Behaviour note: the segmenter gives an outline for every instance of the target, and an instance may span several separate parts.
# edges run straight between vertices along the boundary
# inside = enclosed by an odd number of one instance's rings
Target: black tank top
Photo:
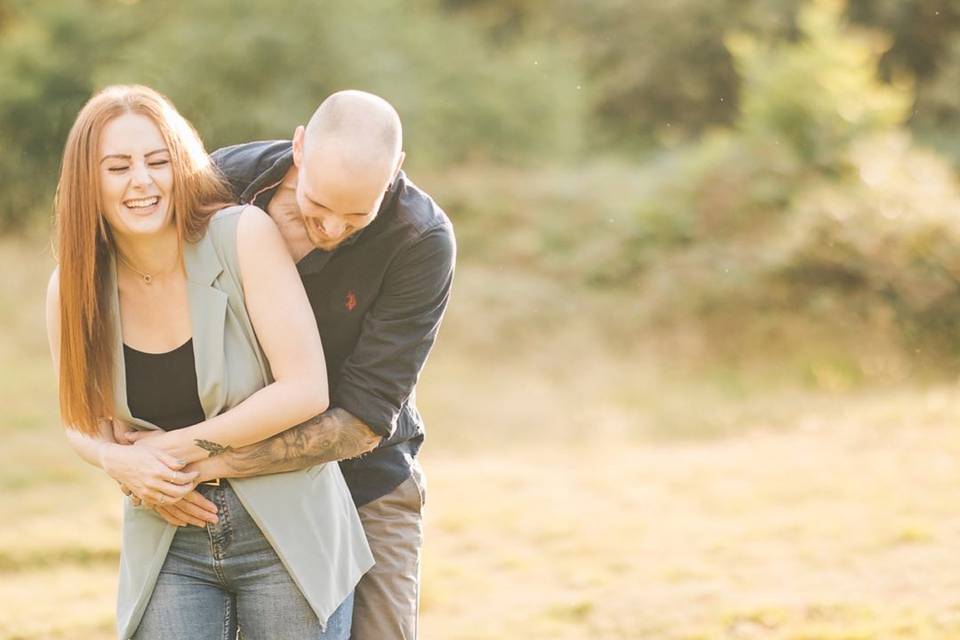
[[[179,347],[169,352],[157,354],[142,352],[123,344],[128,406],[132,416],[148,421],[168,431],[193,425],[203,421],[205,417],[198,395],[192,338]]]

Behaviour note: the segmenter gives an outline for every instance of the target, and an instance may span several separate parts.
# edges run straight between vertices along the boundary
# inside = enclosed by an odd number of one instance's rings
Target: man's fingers
[[[184,502],[190,503],[212,514],[216,515],[218,511],[217,505],[203,496],[200,492],[194,490],[186,495],[183,499]]]
[[[196,526],[205,526],[206,523],[214,523],[218,522],[218,518],[216,514],[210,512],[184,499],[172,506],[171,509],[176,509],[178,516],[182,519],[190,519],[191,524],[202,523]]]
[[[200,518],[183,508],[183,502],[171,506],[158,507],[158,513],[165,513],[172,518],[190,525],[196,526],[201,528],[205,527],[207,523]]]
[[[153,508],[155,512],[168,523],[178,527],[186,526],[189,522],[175,515],[174,514],[171,509],[162,506],[158,506]]]
[[[121,420],[113,419],[111,422],[114,438],[117,443],[124,444],[128,443],[127,437],[127,433],[131,431],[131,427]]]

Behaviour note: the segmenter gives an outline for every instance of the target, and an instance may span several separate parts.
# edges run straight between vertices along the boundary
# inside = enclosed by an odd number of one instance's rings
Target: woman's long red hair
[[[125,113],[141,114],[151,119],[161,132],[169,151],[173,176],[172,211],[180,243],[196,241],[203,235],[211,216],[231,200],[230,193],[210,160],[196,131],[176,110],[167,98],[147,87],[134,85],[108,87],[92,97],[80,111],[66,142],[55,200],[56,248],[59,266],[59,292],[60,312],[59,395],[63,424],[87,434],[96,435],[100,419],[114,416],[113,395],[113,322],[108,309],[107,272],[115,251],[110,230],[101,214],[99,153],[100,139],[105,125],[114,118]]]

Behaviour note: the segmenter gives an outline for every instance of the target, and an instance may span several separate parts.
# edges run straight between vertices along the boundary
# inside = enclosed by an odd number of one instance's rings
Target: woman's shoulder
[[[275,224],[266,212],[254,205],[232,205],[219,210],[210,218],[210,233],[222,233],[226,230],[234,231],[239,227],[257,229],[265,226],[275,226]]]
[[[276,225],[266,212],[254,205],[233,205],[220,210],[211,217],[206,234],[208,240],[213,244],[221,258],[221,262],[236,270],[243,256],[259,253],[265,243],[269,243],[274,235],[279,235]]]
[[[216,212],[210,219],[209,225],[211,228],[218,227],[222,227],[236,225],[245,210],[251,208],[257,208],[252,205],[246,205],[238,204],[224,207]]]
[[[263,232],[264,228],[275,227],[275,224],[268,214],[258,207],[251,205],[231,205],[216,212],[211,218],[206,232],[216,245],[222,246],[224,242],[236,243],[238,236],[255,236]]]

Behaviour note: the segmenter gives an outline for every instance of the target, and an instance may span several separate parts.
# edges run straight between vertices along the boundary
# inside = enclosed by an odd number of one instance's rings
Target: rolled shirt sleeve
[[[360,336],[354,350],[344,363],[339,383],[332,393],[332,404],[349,412],[364,422],[373,431],[385,439],[394,435],[402,408],[412,392],[435,340],[449,297],[453,278],[456,248],[452,227],[446,222],[427,230],[398,253],[391,264],[383,282],[382,289],[362,322]]]

